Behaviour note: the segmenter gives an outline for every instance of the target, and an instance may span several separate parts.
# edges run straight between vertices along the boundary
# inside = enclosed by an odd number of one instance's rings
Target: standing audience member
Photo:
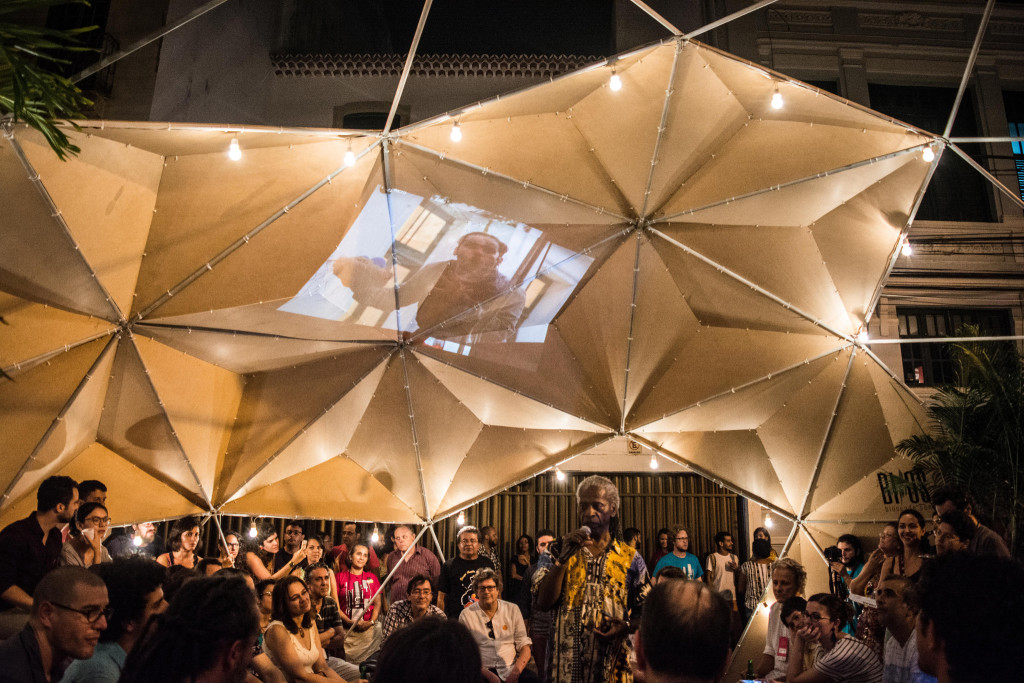
[[[940,517],[947,512],[954,510],[958,510],[968,516],[975,525],[974,531],[967,549],[974,554],[989,554],[1010,558],[1010,553],[1004,539],[988,527],[981,525],[973,514],[973,501],[969,493],[963,488],[951,485],[942,487],[935,491],[932,498],[932,503],[935,508],[936,517]]]
[[[107,619],[107,628],[100,634],[94,655],[90,659],[74,661],[66,672],[61,683],[116,683],[121,676],[126,657],[142,637],[150,618],[163,612],[167,606],[162,587],[166,572],[164,568],[146,558],[131,558],[99,565],[93,571],[106,585],[111,614]]]
[[[105,506],[107,497],[107,487],[100,480],[86,480],[79,483],[79,494],[82,504],[93,502]]]
[[[654,554],[650,557],[650,561],[645,565],[652,569],[657,566],[661,558],[670,553],[671,553],[673,545],[672,538],[672,532],[667,528],[660,528],[656,534],[656,545]]]
[[[346,557],[347,565],[345,571],[339,572],[335,578],[340,601],[341,615],[347,635],[344,640],[346,660],[358,665],[380,648],[381,634],[378,623],[381,612],[380,582],[375,575],[365,570],[369,556],[369,548],[366,544],[356,543]]]
[[[190,569],[196,569],[199,559],[195,551],[199,544],[200,533],[199,520],[196,516],[188,516],[178,519],[173,523],[169,532],[169,552],[159,556],[156,561],[165,567],[180,566]]]
[[[244,680],[251,660],[259,623],[251,589],[241,577],[228,575],[218,575],[186,582],[164,612],[156,616],[140,641],[136,643],[126,660],[120,683],[148,683],[194,681],[214,683],[233,683]]]
[[[898,518],[897,527],[899,535],[903,545],[903,552],[884,562],[880,572],[880,580],[884,580],[887,576],[892,575],[915,577],[923,566],[928,549],[925,540],[924,518],[918,510],[908,508],[902,511]]]
[[[458,620],[468,628],[473,635],[480,650],[483,677],[492,683],[499,681],[514,683],[521,680],[525,683],[537,682],[536,676],[526,668],[531,656],[530,640],[521,614],[517,606],[513,603],[499,599],[502,586],[498,574],[490,569],[480,569],[473,577],[473,591],[479,598],[478,602],[465,607]]]
[[[913,587],[906,577],[889,576],[874,592],[880,622],[892,635],[885,641],[883,664],[883,683],[924,683],[927,679],[934,683],[934,679],[922,673],[918,666],[918,657],[915,627],[917,611],[916,600],[911,598]]]
[[[729,604],[733,613],[731,634],[733,643],[739,639],[741,627],[737,604],[737,592],[736,577],[739,568],[738,557],[732,553],[734,545],[732,535],[725,531],[720,531],[715,534],[714,540],[716,551],[708,555],[705,562],[706,569],[703,577],[706,583],[719,593]]]
[[[524,580],[529,599],[529,609],[524,618],[528,619],[528,634],[532,642],[531,647],[538,674],[538,678],[542,681],[546,681],[547,647],[549,641],[554,619],[554,610],[541,610],[536,607],[536,589],[539,584],[537,571],[540,565],[540,559],[542,555],[549,554],[548,561],[553,561],[548,552],[550,545],[555,539],[555,531],[548,529],[542,529],[537,532],[536,560],[527,571]]]
[[[71,535],[62,548],[60,564],[68,566],[79,566],[87,568],[97,564],[113,561],[106,547],[102,544],[110,522],[107,510],[102,504],[93,501],[81,504],[76,513]]]
[[[304,582],[298,576],[286,576],[275,584],[272,599],[273,606],[272,615],[273,619],[265,632],[265,650],[276,667],[283,672],[290,682],[342,681],[341,677],[327,665],[326,658],[317,631],[309,592]]]
[[[408,598],[394,603],[387,611],[383,622],[382,637],[385,642],[397,631],[425,617],[433,617],[446,618],[444,612],[432,604],[433,596],[433,591],[430,577],[424,574],[420,574],[411,578],[408,584]]]
[[[831,593],[820,593],[810,597],[807,602],[807,620],[804,627],[797,631],[790,644],[791,650],[790,655],[791,667],[801,659],[806,642],[816,641],[822,649],[811,670],[786,678],[791,683],[881,683],[883,670],[881,662],[875,653],[864,643],[842,632],[851,611],[847,604]]]
[[[117,559],[141,555],[154,559],[165,552],[164,541],[156,535],[156,525],[152,522],[143,522],[131,525],[130,529],[131,533],[125,533],[113,536],[107,540],[105,544],[112,558]],[[137,537],[139,541],[138,545],[134,542]]]
[[[642,541],[641,532],[638,528],[632,527],[627,527],[623,532],[623,541],[628,545],[639,552],[641,549]]]
[[[447,620],[442,617],[420,618],[416,623],[400,630],[384,641],[372,683],[481,683],[481,660],[479,651],[473,637],[461,623]]]
[[[6,638],[21,630],[29,618],[29,610],[33,609],[33,593],[45,574],[58,566],[63,540],[60,526],[73,521],[80,503],[76,482],[67,476],[53,476],[44,480],[37,489],[37,509],[26,518],[11,523],[0,532],[0,620],[0,638]]]
[[[305,549],[300,549],[294,553],[290,561],[282,567],[275,569],[274,562],[279,546],[278,533],[273,524],[264,520],[258,524],[255,545],[246,548],[244,557],[245,566],[256,580],[275,579],[280,579],[289,574],[306,558]]]
[[[878,546],[868,557],[864,567],[860,574],[849,583],[852,594],[872,596],[879,579],[881,568],[887,558],[895,558],[902,553],[902,542],[899,537],[897,522],[890,522],[885,525],[880,533]],[[885,627],[881,625],[877,608],[868,606],[861,611],[856,630],[856,637],[868,644],[881,658],[885,633]]]
[[[481,528],[479,533],[480,545],[480,555],[491,560],[496,572],[500,579],[502,576],[501,562],[499,555],[499,542],[496,527],[488,525]]]
[[[327,564],[320,563],[310,566],[307,570],[308,581],[307,585],[316,628],[324,651],[327,664],[343,678],[358,679],[358,667],[345,660],[345,623],[338,605],[330,593],[330,587],[334,582],[334,578]]]
[[[305,557],[297,562],[293,562],[294,558],[298,556],[299,550],[304,551],[306,547],[303,543],[305,536],[303,524],[296,520],[289,520],[284,526],[284,544],[275,555],[273,568],[275,572],[292,563],[294,568],[304,567]]]
[[[937,555],[943,555],[953,552],[968,551],[976,529],[975,524],[971,518],[961,511],[954,509],[942,514],[936,526],[934,535]]]
[[[838,538],[836,546],[841,551],[841,561],[830,563],[830,569],[837,574],[848,588],[853,579],[857,578],[865,566],[863,548],[860,539],[852,534],[843,534]]]
[[[461,612],[465,607],[476,599],[472,589],[472,578],[478,570],[486,568],[494,569],[493,564],[489,557],[479,556],[479,533],[476,527],[466,525],[460,529],[457,536],[459,554],[445,562],[442,567],[438,590],[438,607],[443,610],[450,619],[458,619]]]
[[[764,539],[754,539],[752,546],[752,557],[741,565],[737,577],[737,595],[742,601],[744,622],[748,621],[763,598],[771,578],[772,560],[770,560],[771,548],[770,542]]]
[[[84,660],[92,657],[101,633],[107,626],[107,619],[110,615],[107,592],[103,580],[82,567],[62,567],[52,571],[41,579],[35,588],[30,619],[21,631],[0,644],[0,683],[14,683],[59,681],[70,659]]]
[[[424,574],[430,578],[432,585],[438,585],[441,568],[436,556],[430,551],[415,542],[415,534],[409,525],[400,525],[395,528],[392,538],[396,549],[386,556],[386,569],[391,575],[390,587],[388,593],[389,604],[408,598],[407,587],[410,580],[420,574]]]
[[[579,681],[583,683],[617,682],[624,683],[633,680],[629,664],[628,620],[631,614],[638,614],[650,584],[643,559],[634,549],[614,539],[620,507],[619,491],[609,479],[599,476],[589,476],[577,486],[578,522],[587,530],[579,529],[563,537],[557,561],[548,554],[543,555],[537,574],[538,583],[536,605],[541,610],[557,608],[550,648],[548,678],[555,681]]]
[[[730,663],[730,639],[731,609],[723,597],[697,581],[666,580],[656,585],[649,594],[641,620],[641,626],[636,638],[636,668],[645,683],[717,683],[723,680]]]
[[[807,574],[802,565],[787,556],[775,562],[772,572],[772,584],[775,601],[770,608],[765,648],[755,670],[758,678],[764,677],[768,680],[780,680],[786,677],[792,639],[792,634],[781,618],[782,605],[790,598],[802,594],[806,583]]]
[[[940,683],[990,683],[1020,680],[1021,666],[1016,653],[1024,638],[1024,568],[1019,562],[989,554],[953,553],[936,560],[925,567],[917,590],[920,600],[916,629],[919,668],[924,672],[936,677]]]
[[[241,538],[239,533],[228,531],[224,533],[224,543],[220,544],[219,550],[220,550],[219,560],[223,568],[239,568],[240,570],[238,559],[241,547]]]
[[[350,549],[363,540],[359,527],[355,522],[344,522],[342,529],[342,544],[333,547],[330,551],[332,566],[335,573],[342,572],[347,565],[347,555]],[[379,574],[380,566],[380,561],[377,554],[371,544],[364,543],[369,550],[369,559],[366,565],[367,569],[375,574]]]
[[[535,560],[533,553],[533,540],[528,534],[523,534],[516,541],[514,548],[514,554],[509,563],[509,578],[505,593],[505,599],[518,605],[525,616],[529,613],[529,590],[525,583],[525,577],[528,570]]]
[[[660,559],[654,570],[654,574],[656,578],[662,569],[672,566],[682,569],[690,579],[700,579],[704,573],[699,561],[694,555],[688,553],[689,541],[688,533],[685,527],[677,524],[673,529],[673,551]]]
[[[769,547],[771,547],[771,535],[765,527],[759,527],[754,530],[753,536],[753,540],[763,539],[769,543]],[[770,562],[774,562],[779,558],[773,547],[769,555]]]

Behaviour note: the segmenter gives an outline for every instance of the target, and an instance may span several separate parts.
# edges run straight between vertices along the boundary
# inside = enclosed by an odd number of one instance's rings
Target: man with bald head
[[[408,598],[407,587],[410,579],[422,573],[429,577],[433,585],[438,585],[441,569],[437,557],[429,550],[416,544],[416,535],[409,525],[400,525],[395,528],[393,536],[395,548],[386,558],[386,566],[388,573],[393,570],[388,597],[389,605]]]
[[[640,630],[635,641],[636,668],[646,683],[717,683],[723,680],[731,660],[730,641],[731,607],[722,596],[699,581],[670,579],[660,581],[653,588],[645,601]]]

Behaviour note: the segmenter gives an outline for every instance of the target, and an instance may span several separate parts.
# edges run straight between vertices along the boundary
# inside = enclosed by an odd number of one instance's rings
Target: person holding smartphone
[[[81,505],[78,509],[72,526],[71,537],[63,546],[59,564],[66,566],[79,566],[87,568],[103,562],[111,562],[112,559],[106,547],[102,543],[109,527],[110,519],[107,509],[102,504],[93,502]]]

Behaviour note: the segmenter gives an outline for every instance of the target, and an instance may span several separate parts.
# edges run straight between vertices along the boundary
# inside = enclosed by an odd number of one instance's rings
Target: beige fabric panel
[[[814,540],[806,530],[801,528],[786,554],[802,564],[807,573],[807,581],[803,595],[806,599],[817,593],[829,593],[829,581],[828,566]]]
[[[806,518],[810,521],[844,522],[851,520],[872,520],[879,523],[896,519],[901,510],[910,507],[920,510],[926,519],[930,519],[934,512],[929,503],[930,496],[927,485],[913,472],[914,464],[909,458],[898,456],[889,460],[867,475],[849,483],[835,496],[810,512]],[[892,479],[893,475],[907,479],[911,484],[908,490],[901,490]]]
[[[313,422],[278,453],[268,455],[272,459],[254,473],[238,490],[225,494],[231,501],[253,492],[260,488],[295,475],[337,457],[344,457],[349,448],[351,439],[363,418],[388,365],[381,363],[371,371],[348,392],[326,410],[323,416]]]
[[[0,315],[7,324],[0,324],[0,368],[7,369],[9,375],[15,371],[15,365],[28,362],[38,357],[61,352],[67,347],[86,339],[106,334],[112,334],[116,329],[104,319],[76,315],[48,305],[34,303],[0,291]],[[24,330],[32,330],[32,334],[26,334]]]
[[[82,150],[73,164],[61,161],[47,145],[25,144],[25,151],[49,193],[59,207],[73,237],[99,280],[124,316],[131,310],[139,268],[152,219],[164,161],[162,157],[146,151],[89,135],[75,134],[70,137]]]
[[[16,155],[14,145],[25,147],[45,145],[36,133],[26,133],[22,128],[16,138],[0,142],[0,189],[4,207],[0,217],[0,282],[5,292],[27,300],[113,321],[119,317],[93,276],[93,272],[34,184],[29,179],[28,173]]]
[[[78,388],[86,381],[87,375],[107,345],[108,340],[100,339],[71,349],[35,367],[9,373],[14,381],[0,380],[0,454],[0,487],[6,488],[46,436],[50,441],[45,452],[50,459],[58,456],[69,436],[75,437],[80,424],[66,425],[57,419]],[[38,466],[45,466],[46,462],[40,462]]]
[[[156,210],[140,274],[136,310],[142,310],[210,261],[218,254],[342,166],[347,145],[339,140],[252,150],[235,163],[222,153],[167,158],[157,201]],[[282,235],[284,251],[279,255],[281,264],[297,265],[304,260],[295,247],[308,237],[311,252],[328,247],[316,242],[330,232],[332,250],[355,214],[356,206],[379,181],[379,156],[371,153],[339,174],[330,185],[323,186],[290,214],[255,237],[241,252],[260,251],[265,258],[272,247],[283,248],[269,235]],[[243,274],[222,264],[197,284],[213,275],[231,292],[248,283],[250,278],[268,279],[265,270],[250,261],[246,264],[257,272]],[[157,315],[173,315],[189,310],[173,301]],[[276,267],[273,273],[288,277],[290,269]],[[233,304],[214,300],[219,308]],[[274,294],[262,293],[264,300],[272,299]],[[227,277],[219,273],[231,269]],[[319,267],[319,261],[306,276]],[[210,310],[210,304],[198,310]],[[302,232],[301,240],[294,233]]]

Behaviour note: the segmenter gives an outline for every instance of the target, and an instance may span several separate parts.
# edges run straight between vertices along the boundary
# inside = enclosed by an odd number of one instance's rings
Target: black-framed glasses
[[[80,609],[54,602],[48,601],[55,607],[68,611],[77,613],[85,617],[88,623],[92,624],[97,622],[100,618],[109,619],[113,613],[113,608],[109,606],[101,608],[97,607],[86,609]]]
[[[489,638],[493,640],[496,639],[492,621],[487,621],[486,625],[488,629],[488,634]]]

